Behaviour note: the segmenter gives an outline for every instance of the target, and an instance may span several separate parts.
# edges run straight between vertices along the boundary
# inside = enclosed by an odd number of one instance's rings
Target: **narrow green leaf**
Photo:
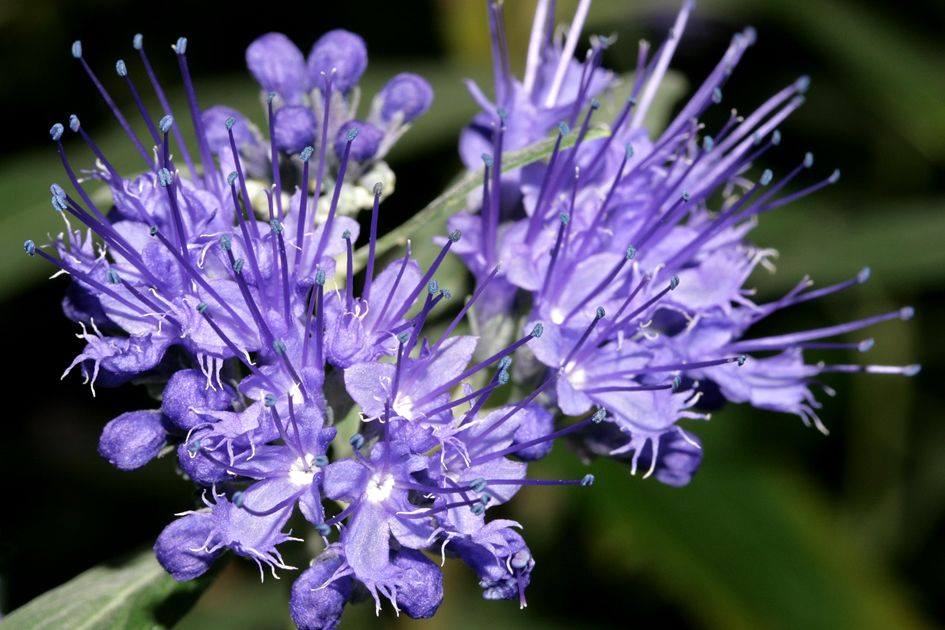
[[[185,615],[212,579],[207,577],[185,583],[176,583],[157,562],[152,551],[147,550],[120,564],[106,564],[92,568],[66,583],[38,597],[12,613],[2,621],[5,629],[57,629],[67,627],[75,630],[93,628],[169,628]]]
[[[377,240],[376,255],[381,256],[395,248],[403,246],[413,234],[429,223],[439,221],[463,209],[468,194],[482,185],[483,168],[467,174],[413,216],[398,227]],[[520,150],[503,154],[503,172],[510,172],[550,156],[555,140],[552,136]],[[364,245],[355,252],[355,270],[361,270],[367,262],[368,248]],[[586,139],[591,140],[606,137],[610,130],[605,126],[595,126],[588,130]],[[568,148],[573,146],[577,138],[577,132],[572,132],[562,140],[561,147]]]

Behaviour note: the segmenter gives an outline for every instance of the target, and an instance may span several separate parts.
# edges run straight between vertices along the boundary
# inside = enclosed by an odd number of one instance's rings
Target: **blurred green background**
[[[845,174],[837,186],[764,218],[753,239],[781,251],[776,275],[762,272],[753,280],[762,299],[784,292],[806,272],[824,284],[851,277],[863,264],[873,267],[873,281],[828,301],[783,313],[760,332],[798,329],[914,304],[918,316],[869,331],[878,343],[868,359],[878,363],[923,363],[924,371],[913,380],[855,375],[828,379],[840,394],[823,402],[829,438],[805,429],[797,419],[730,406],[695,428],[707,450],[703,468],[689,487],[679,490],[631,477],[625,465],[604,460],[592,464],[599,483],[590,491],[524,489],[505,514],[522,522],[537,563],[526,612],[510,602],[483,602],[473,575],[457,562],[446,567],[446,599],[435,619],[421,623],[382,613],[381,624],[415,627],[626,627],[632,624],[717,628],[894,628],[936,626],[945,617],[945,434],[941,324],[945,313],[945,9],[941,2],[706,0],[700,3],[673,66],[695,83],[716,63],[732,33],[751,23],[760,36],[725,89],[725,102],[746,111],[802,73],[813,76],[807,104],[782,127],[784,142],[765,164],[783,174],[810,148],[824,174],[837,165]],[[489,58],[484,4],[473,0],[256,5],[246,11],[231,5],[170,0],[144,12],[130,0],[4,0],[0,7],[0,106],[4,132],[0,165],[0,328],[3,332],[7,390],[0,456],[4,488],[0,524],[0,610],[8,612],[87,568],[146,547],[175,512],[188,507],[194,494],[166,459],[134,473],[115,471],[94,454],[100,427],[123,410],[151,406],[142,388],[102,390],[94,401],[76,375],[60,383],[58,376],[80,347],[58,308],[65,282],[43,280],[50,270],[22,255],[21,242],[60,229],[48,204],[48,184],[63,179],[45,130],[74,111],[118,165],[132,154],[68,51],[72,39],[83,38],[86,54],[121,103],[129,100],[111,69],[118,56],[132,60],[131,35],[144,31],[152,60],[179,103],[174,60],[166,46],[183,33],[191,38],[188,53],[204,106],[223,101],[259,118],[258,93],[244,70],[243,49],[259,32],[282,29],[304,49],[329,28],[344,27],[364,34],[372,57],[364,89],[370,94],[397,70],[411,70],[428,76],[438,93],[432,110],[400,143],[390,159],[398,175],[397,193],[384,205],[384,226],[394,227],[439,193],[459,171],[456,134],[475,110],[459,79],[487,77]],[[254,565],[231,561],[180,627],[286,628],[289,576],[260,585]],[[661,41],[676,9],[676,2],[598,1],[585,31],[619,35],[606,60],[614,70],[631,70],[638,38]],[[506,0],[507,30],[519,68],[527,41],[532,0]],[[581,475],[582,465],[560,444],[548,460],[533,466],[533,476]],[[376,626],[372,607],[361,605],[349,610],[342,627]],[[558,2],[559,21],[567,21],[576,2]]]

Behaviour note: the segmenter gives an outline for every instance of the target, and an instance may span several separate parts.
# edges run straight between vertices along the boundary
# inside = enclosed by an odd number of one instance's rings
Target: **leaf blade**
[[[152,552],[148,549],[117,565],[99,565],[88,570],[69,581],[39,596],[13,612],[4,619],[4,628],[49,629],[65,627],[80,628],[115,627],[122,628],[150,627],[155,628],[170,627],[188,611],[212,579],[208,577],[185,583],[175,582],[156,561]]]

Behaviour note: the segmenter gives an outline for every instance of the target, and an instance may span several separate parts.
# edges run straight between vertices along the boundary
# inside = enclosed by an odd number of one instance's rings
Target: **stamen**
[[[219,192],[220,185],[202,121],[201,109],[198,103],[186,58],[187,39],[181,36],[173,47],[177,55],[178,62],[184,85],[186,95],[203,167],[205,186]]]
[[[351,146],[353,142],[359,134],[359,129],[355,127],[347,131],[345,148],[341,157],[338,169],[338,173],[328,213],[317,249],[315,258],[316,264],[320,261],[328,241],[328,236],[330,233],[344,181],[344,178],[349,160]]]
[[[551,183],[556,180],[556,165],[562,140],[570,131],[568,125],[562,121],[557,128],[558,132],[549,161],[546,167],[533,212],[529,219],[529,223],[525,238],[526,243],[531,243],[534,237],[542,226],[545,212],[545,200],[551,192]]]
[[[150,133],[155,143],[159,143],[160,139],[152,118],[143,102],[137,89],[129,74],[124,60],[119,59],[116,63],[116,73],[125,80],[136,106]]]
[[[84,58],[82,52],[81,41],[75,41],[72,46],[72,54],[80,63],[83,69],[106,104],[113,114],[117,121],[150,168],[154,165],[151,157],[132,128],[129,124],[104,86]]]
[[[230,117],[225,120],[225,125],[227,132],[233,160],[243,199],[243,203],[246,213],[246,218],[255,239],[258,241],[260,237],[259,232],[252,209],[251,200],[248,192],[239,154],[232,129],[236,122],[236,118]]]
[[[532,446],[546,442],[555,440],[582,429],[593,424],[598,424],[603,421],[606,413],[603,409],[599,409],[590,417],[584,420],[544,436],[516,444],[500,450],[489,453],[473,458],[470,463],[470,466],[474,466],[524,450]]]
[[[156,94],[163,111],[169,115],[173,116],[173,111],[152,67],[143,45],[143,36],[139,33],[134,36],[133,41],[133,46],[138,52],[152,86]],[[179,128],[175,126],[173,130],[178,147],[182,155],[190,173],[190,177],[192,181],[197,181],[197,172],[183,137],[182,133]]]
[[[800,332],[736,342],[727,347],[732,350],[739,352],[749,352],[771,350],[778,350],[792,346],[798,343],[841,335],[895,319],[907,321],[913,317],[914,311],[911,307],[905,307],[899,310],[837,325]]]
[[[380,197],[383,190],[383,186],[382,182],[377,182],[374,186],[374,201],[372,210],[368,248],[368,257],[365,274],[365,282],[362,291],[362,297],[365,301],[369,301],[371,287],[373,282],[375,259],[375,255],[377,236],[377,226]]]
[[[305,249],[306,241],[304,237],[307,224],[307,210],[309,179],[309,161],[314,151],[311,146],[307,146],[301,152],[299,156],[303,166],[300,202],[297,220],[296,245],[296,251],[294,269],[296,276],[299,272],[301,267],[301,262]],[[313,199],[317,210],[318,198],[317,196]],[[318,258],[314,264],[318,264]]]
[[[555,271],[555,267],[562,242],[565,230],[570,220],[569,214],[562,213],[560,216],[560,222],[558,231],[555,242],[550,255],[549,265],[548,265],[542,287],[535,301],[539,302],[543,299],[547,292],[552,275]]]

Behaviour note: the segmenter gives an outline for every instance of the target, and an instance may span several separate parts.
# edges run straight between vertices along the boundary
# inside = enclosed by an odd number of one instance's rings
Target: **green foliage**
[[[68,628],[76,629],[99,628],[170,628],[187,612],[209,583],[209,576],[186,583],[176,583],[156,561],[152,552],[148,550],[120,563],[103,565],[90,569],[66,583],[40,596],[14,612],[4,619],[3,628],[34,630]]]

